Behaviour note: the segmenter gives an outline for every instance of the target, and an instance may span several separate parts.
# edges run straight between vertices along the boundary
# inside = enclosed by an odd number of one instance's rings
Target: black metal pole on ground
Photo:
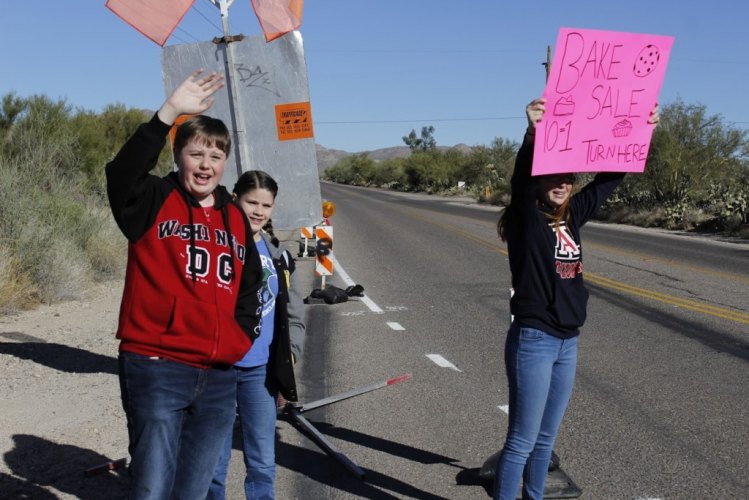
[[[291,403],[287,403],[284,409],[284,415],[288,416],[295,424],[302,428],[323,451],[341,464],[345,468],[356,477],[361,480],[365,480],[365,472],[360,468],[345,455],[326,439],[324,435],[317,430],[307,419],[302,416],[300,410]]]
[[[295,424],[308,434],[311,439],[327,454],[337,461],[347,470],[360,480],[365,480],[365,472],[354,463],[343,453],[327,440],[325,436],[313,426],[311,422],[302,416],[303,412],[322,407],[381,388],[389,386],[412,379],[411,373],[403,375],[327,397],[319,400],[300,405],[288,402],[283,407],[280,414],[287,417]]]

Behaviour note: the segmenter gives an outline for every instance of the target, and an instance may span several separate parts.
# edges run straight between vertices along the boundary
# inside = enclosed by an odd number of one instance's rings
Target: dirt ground
[[[85,471],[127,456],[127,437],[125,420],[120,401],[117,373],[117,343],[114,334],[122,289],[122,280],[99,285],[91,291],[90,300],[67,302],[9,316],[0,316],[0,465],[0,499],[94,499],[121,498],[125,493],[127,484],[123,469],[91,475]]]
[[[126,498],[128,481],[123,463],[128,457],[126,419],[121,405],[117,363],[118,341],[115,334],[123,285],[122,278],[95,285],[85,299],[61,303],[15,314],[0,316],[0,499],[73,499],[96,500]],[[226,498],[243,498],[242,482],[244,475],[241,452],[234,449],[230,466]],[[277,439],[300,447],[306,439],[287,422],[278,422]],[[314,259],[297,258],[297,267],[305,292],[313,287]],[[279,498],[290,498],[294,474],[280,468],[277,472],[276,488]],[[295,255],[297,249],[296,232],[277,231],[277,235]],[[113,463],[112,471],[106,468]]]

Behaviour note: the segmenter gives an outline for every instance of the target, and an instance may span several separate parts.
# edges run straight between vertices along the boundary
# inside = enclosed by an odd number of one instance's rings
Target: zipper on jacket
[[[216,327],[213,333],[213,344],[209,359],[211,363],[215,360],[217,354],[221,328],[221,315],[219,309],[219,290],[218,283],[214,281],[213,283],[214,303],[216,310]],[[214,207],[201,207],[200,212],[204,219],[209,232],[214,253],[218,251],[217,241],[215,241],[215,234],[211,212]]]

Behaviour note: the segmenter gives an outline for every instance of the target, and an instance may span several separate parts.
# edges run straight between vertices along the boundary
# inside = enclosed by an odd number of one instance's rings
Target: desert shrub
[[[124,262],[125,243],[123,237],[114,238],[115,226],[101,193],[104,189],[92,190],[90,180],[79,167],[78,142],[66,119],[69,110],[63,105],[35,97],[28,102],[24,112],[14,114],[14,120],[6,120],[0,146],[0,230],[2,234],[3,279],[0,283],[0,307],[7,310],[25,307],[36,301],[51,302],[82,297],[96,280],[117,274],[117,262]],[[107,241],[95,243],[95,239],[104,237]],[[120,245],[119,256],[113,245]]]
[[[429,155],[424,153],[420,154],[413,154],[404,161],[404,174],[408,191],[422,191],[427,190],[430,178],[431,162]]]
[[[441,151],[437,149],[431,149],[427,151],[416,150],[408,157],[403,160],[403,170],[408,190],[432,193],[441,192],[457,185],[458,181],[462,180],[460,176],[464,156],[460,151],[451,149],[446,151]]]
[[[665,210],[661,207],[638,209],[620,205],[614,207],[609,206],[607,210],[598,212],[598,219],[616,223],[627,224],[642,227],[663,227],[665,219]]]
[[[82,242],[85,254],[92,267],[97,279],[105,279],[123,276],[127,255],[127,241],[120,231],[115,222],[108,207],[96,206],[89,211],[89,217],[96,229],[87,233],[85,240]]]
[[[324,178],[337,183],[361,186],[370,186],[375,162],[365,153],[348,156],[342,159],[332,166],[326,169],[324,174]]]
[[[403,166],[403,159],[396,158],[381,161],[374,164],[371,170],[371,182],[374,186],[397,190],[402,190],[405,180]]]
[[[38,291],[30,276],[22,273],[15,253],[11,247],[5,244],[0,243],[0,313],[5,313],[28,307],[37,301]]]
[[[38,285],[39,299],[45,303],[53,303],[66,300],[83,299],[94,281],[94,277],[90,262],[84,258],[77,243],[59,234],[44,241],[44,252],[31,252],[34,258],[33,267],[30,269],[33,281]]]
[[[9,236],[18,268],[17,274],[29,277],[36,287],[38,300],[49,303],[83,296],[82,292],[92,284],[94,277],[82,244],[97,227],[85,211],[83,204],[73,198],[73,192],[64,189],[71,184],[66,178],[53,178],[52,189],[41,189],[35,186],[18,186],[18,200],[12,215],[17,219],[11,224],[6,224],[10,230],[5,233]]]
[[[729,233],[736,233],[743,226],[749,223],[749,172],[743,171],[736,176],[731,183],[723,184],[712,183],[710,187],[708,201],[706,208],[713,217],[712,221],[714,226]]]

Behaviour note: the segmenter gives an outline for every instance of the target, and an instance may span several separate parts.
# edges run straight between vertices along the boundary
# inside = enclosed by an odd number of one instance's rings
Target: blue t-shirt
[[[278,277],[268,247],[262,238],[255,244],[261,260],[263,277],[262,292],[263,305],[260,323],[260,334],[246,355],[234,365],[242,367],[253,367],[267,364],[269,357],[269,348],[272,341],[274,332],[275,302],[278,291]]]

